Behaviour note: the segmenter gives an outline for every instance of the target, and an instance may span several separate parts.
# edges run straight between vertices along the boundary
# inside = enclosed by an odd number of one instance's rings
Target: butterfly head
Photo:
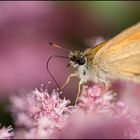
[[[86,58],[83,53],[84,52],[78,51],[71,52],[70,50],[69,59],[70,57],[70,62],[74,67],[81,66],[86,64]]]
[[[76,67],[84,65],[88,62],[87,61],[86,57],[82,51],[72,51],[68,49],[62,47],[56,44],[50,42],[49,44],[53,46],[54,47],[65,50],[65,51],[69,52],[69,56],[67,57],[70,59],[70,63],[66,66],[70,67],[68,66],[72,65],[74,67]]]

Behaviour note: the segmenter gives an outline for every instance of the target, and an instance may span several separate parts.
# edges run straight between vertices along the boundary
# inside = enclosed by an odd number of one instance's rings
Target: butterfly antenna
[[[52,74],[49,69],[49,63],[51,59],[57,57],[58,58],[62,58],[69,59],[69,57],[64,56],[52,55],[54,56],[50,56],[47,61],[46,67],[48,72],[54,81],[57,87],[60,89],[58,82],[56,80]]]
[[[51,42],[49,42],[50,45],[56,48],[62,49],[66,51],[70,52],[70,50],[62,47],[58,45]]]

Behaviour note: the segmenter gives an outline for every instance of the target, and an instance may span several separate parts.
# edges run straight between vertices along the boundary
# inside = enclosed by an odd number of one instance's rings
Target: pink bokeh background
[[[34,109],[35,105],[29,100],[30,104],[27,104],[28,100],[24,96],[28,93],[31,95],[35,88],[39,89],[43,83],[45,88],[48,90],[48,94],[53,92],[49,91],[57,87],[56,86],[53,80],[47,71],[46,67],[47,59],[53,55],[60,55],[67,56],[69,53],[49,45],[49,42],[53,42],[59,45],[72,50],[78,49],[82,50],[89,47],[93,47],[96,42],[96,38],[100,40],[109,39],[128,27],[137,23],[140,19],[139,14],[140,10],[140,6],[138,2],[112,1],[114,2],[109,1],[103,2],[104,1],[87,2],[81,1],[74,2],[52,1],[5,1],[0,2],[0,102],[0,124],[5,125],[3,119],[8,120],[3,112],[8,110],[4,110],[2,105],[3,101],[7,101],[10,97],[14,97],[16,93],[22,93],[21,98],[12,101],[19,107],[23,102],[23,109],[27,110],[30,109]],[[108,121],[104,120],[105,115],[101,116],[95,111],[92,115],[82,114],[74,114],[73,118],[68,120],[68,123],[57,136],[57,138],[97,138],[101,137],[105,138],[109,136],[109,138],[119,137],[125,137],[121,130],[122,129],[132,128],[127,119],[121,118],[117,121],[109,119]],[[117,94],[117,99],[125,104],[125,107],[131,111],[137,116],[136,120],[137,122],[136,127],[139,131],[139,119],[140,113],[139,108],[140,86],[131,82],[121,81],[115,81],[109,89],[110,90]],[[70,62],[66,59],[56,58],[49,63],[50,70],[60,87],[64,82],[69,74],[73,72],[73,68],[67,68],[66,65]],[[66,87],[61,95],[72,101],[73,104],[76,98],[78,79],[74,78]],[[26,120],[30,120],[21,117],[24,113],[15,108],[14,116],[21,113],[23,113],[19,118],[23,123],[27,124]],[[94,99],[92,103],[87,101],[89,108],[95,107],[96,102]],[[43,107],[45,101],[47,107],[50,107],[47,101],[43,99],[41,103]],[[113,115],[116,117],[122,114],[120,113]],[[93,92],[98,93],[96,89],[92,89]],[[26,118],[30,117],[30,110]],[[37,92],[42,98],[42,93]],[[106,118],[108,118],[109,113],[106,113]],[[14,125],[18,121],[13,117],[15,120]],[[53,103],[52,107],[57,107]],[[7,123],[8,127],[12,123]],[[51,80],[51,84],[47,83]],[[98,88],[97,84],[94,88]],[[64,114],[60,111],[63,117]],[[84,93],[88,96],[87,92]],[[105,129],[107,125],[108,129]],[[2,100],[4,98],[7,100]],[[6,105],[7,102],[3,104]]]
[[[75,41],[80,40],[84,45],[84,40],[88,37],[94,36],[95,29],[98,33],[101,29],[97,29],[98,23],[94,22],[96,28],[92,25],[93,21],[88,14],[84,14],[84,10],[77,6],[72,5],[74,4],[64,6],[55,2],[31,2],[27,1],[21,2],[15,1],[17,2],[0,2],[0,67],[0,97],[7,96],[7,94],[11,94],[18,91],[23,88],[28,89],[39,87],[43,83],[44,85],[48,83],[48,81],[53,81],[46,69],[46,64],[48,57],[54,54],[61,55],[69,55],[63,51],[56,48],[51,47],[48,43],[52,41],[60,45],[70,49],[75,47],[80,48],[76,43],[74,44]],[[69,61],[57,58],[59,59],[53,59],[50,64],[50,68],[52,73],[60,85],[62,85],[66,78],[71,73],[71,69],[65,68]],[[71,95],[71,89],[75,89],[72,94],[75,94],[77,87],[73,81],[68,88],[67,86],[64,92],[67,91],[67,96],[70,98],[76,95]],[[55,85],[53,83],[53,88]]]
[[[42,83],[47,84],[48,81],[52,80],[48,74],[45,66],[48,58],[50,56],[57,53],[60,55],[65,53],[63,51],[53,48],[48,45],[49,40],[58,42],[59,38],[55,35],[56,31],[55,32],[55,27],[57,23],[51,21],[55,12],[54,8],[53,3],[49,2],[27,2],[1,2],[0,9],[0,49],[0,95],[3,95],[9,93],[14,92],[22,88],[34,88],[41,85]],[[51,62],[51,66],[52,72],[61,82],[63,78],[60,73],[66,70],[61,69],[64,65],[62,60],[56,60]],[[62,45],[65,43],[63,41]],[[65,72],[63,75],[64,76]]]
[[[90,39],[95,36],[102,36],[107,38],[117,33],[122,30],[121,28],[130,25],[122,22],[122,26],[116,24],[116,20],[112,20],[110,16],[104,15],[104,9],[102,9],[102,3],[94,2],[59,2],[43,1],[45,2],[33,1],[16,1],[10,2],[0,2],[0,98],[4,97],[10,94],[17,92],[21,89],[33,89],[36,87],[40,87],[41,84],[47,85],[48,81],[53,81],[46,69],[46,64],[48,57],[55,54],[67,56],[67,52],[52,47],[48,44],[50,41],[62,46],[73,50],[78,49],[82,49],[90,47],[85,43],[87,39]],[[57,58],[59,59],[53,59],[50,64],[50,69],[60,86],[61,86],[67,77],[72,71],[72,69],[65,66],[69,63],[68,60]],[[63,90],[66,97],[75,99],[76,95],[77,84],[78,80],[73,79],[67,87]],[[130,11],[130,2],[126,3],[127,7],[122,3],[116,3],[121,5],[119,7],[125,11],[128,10]],[[53,82],[52,86],[54,89],[55,85]],[[133,7],[135,7],[136,3],[133,3]]]

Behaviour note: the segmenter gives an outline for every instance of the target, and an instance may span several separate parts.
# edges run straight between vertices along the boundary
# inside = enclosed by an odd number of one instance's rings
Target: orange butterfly
[[[66,81],[63,85],[61,89],[63,89],[68,83],[72,77],[79,77],[80,79],[77,96],[76,103],[77,101],[80,93],[81,85],[87,82],[88,81],[93,81],[96,83],[103,81],[109,82],[109,79],[118,79],[129,80],[138,83],[140,83],[140,23],[139,23],[127,29],[108,41],[104,42],[100,44],[95,47],[87,49],[83,52],[79,51],[75,51],[73,52],[69,50],[63,48],[55,44],[51,44],[55,47],[63,49],[69,51],[69,55],[68,57],[70,60],[70,64],[77,69],[76,70],[76,71],[68,77]]]

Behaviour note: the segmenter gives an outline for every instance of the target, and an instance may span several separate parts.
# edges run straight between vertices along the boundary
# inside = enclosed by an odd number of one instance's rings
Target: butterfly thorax
[[[96,81],[98,80],[97,75],[96,65],[93,65],[93,52],[92,54],[87,52],[87,51],[82,52],[80,51],[74,51],[76,52],[71,52],[69,56],[71,65],[75,68],[77,69],[78,77],[80,78],[80,82],[83,83],[85,83],[89,81]]]

